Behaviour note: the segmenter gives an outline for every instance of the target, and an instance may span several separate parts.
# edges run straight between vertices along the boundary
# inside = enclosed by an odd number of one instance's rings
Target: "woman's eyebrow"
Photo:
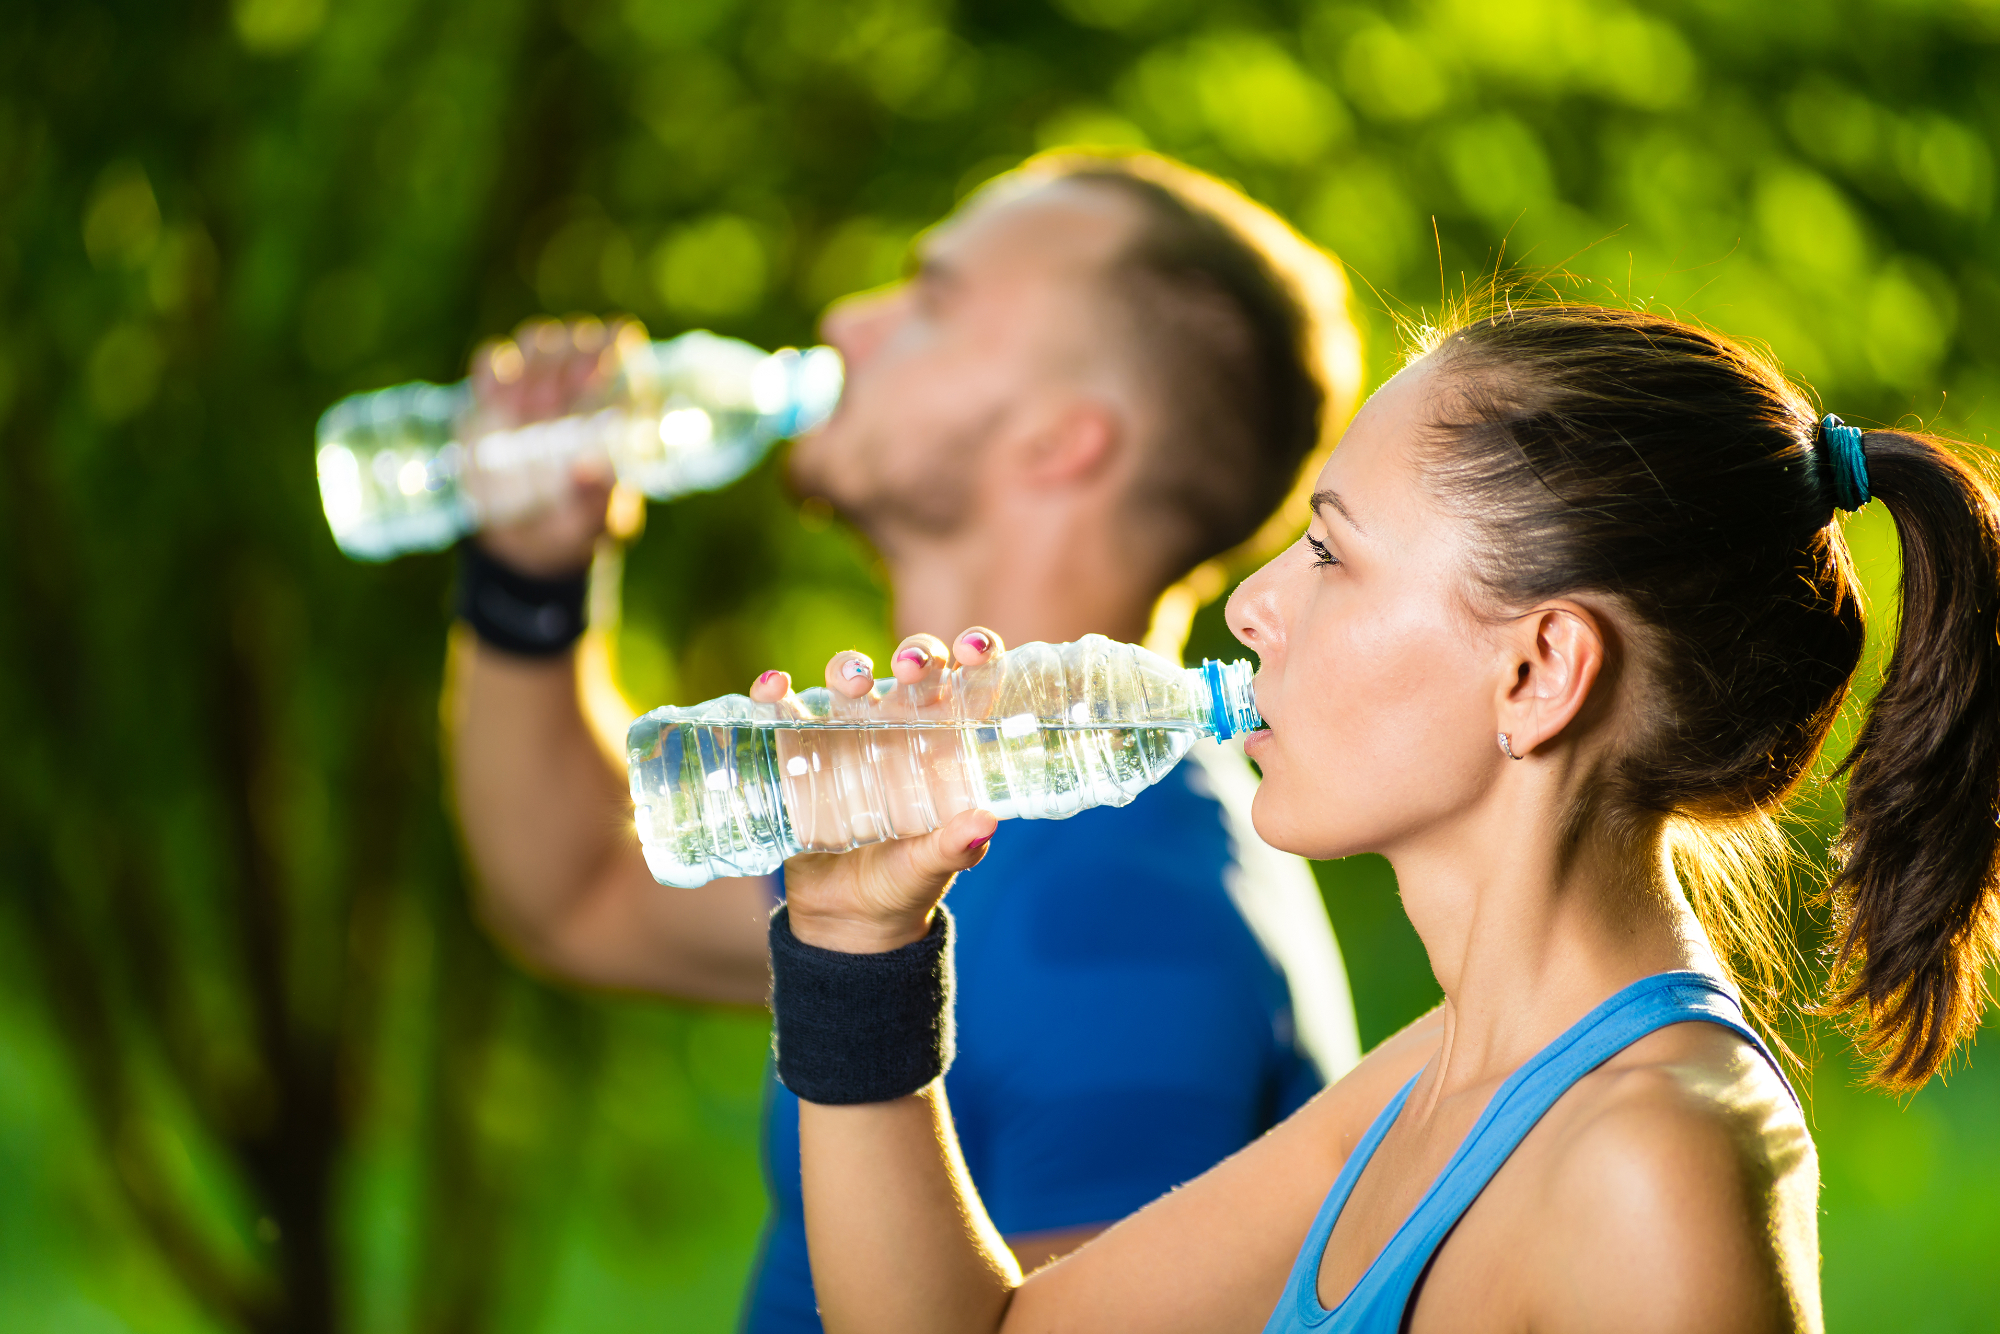
[[[1330,507],[1336,511],[1357,534],[1366,534],[1337,493],[1330,490],[1322,490],[1312,494],[1310,504],[1316,514],[1322,506]]]

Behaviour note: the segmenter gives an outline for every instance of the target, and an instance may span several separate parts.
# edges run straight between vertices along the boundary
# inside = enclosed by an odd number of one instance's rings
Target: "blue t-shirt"
[[[957,1055],[945,1083],[968,1168],[995,1225],[1007,1236],[1113,1222],[1208,1169],[1300,1106],[1321,1086],[1320,1072],[1297,1040],[1287,984],[1231,901],[1223,877],[1234,856],[1221,805],[1192,784],[1184,764],[1125,808],[1090,810],[1067,820],[1005,822],[980,866],[960,876],[947,899],[955,919]],[[811,1284],[802,1209],[797,1098],[772,1080],[768,1093],[765,1162],[772,1209],[744,1320],[748,1334],[801,1334],[821,1331]]]

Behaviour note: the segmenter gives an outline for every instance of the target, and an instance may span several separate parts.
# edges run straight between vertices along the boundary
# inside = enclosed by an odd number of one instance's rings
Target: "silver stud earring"
[[[1523,758],[1512,750],[1509,735],[1503,732],[1498,734],[1498,744],[1505,755],[1511,760],[1518,760]]]

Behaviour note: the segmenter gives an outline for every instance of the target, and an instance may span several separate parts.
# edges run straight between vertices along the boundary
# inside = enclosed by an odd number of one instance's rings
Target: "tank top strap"
[[[1395,1121],[1422,1072],[1418,1072],[1390,1099],[1348,1156],[1317,1213],[1299,1253],[1278,1306],[1267,1323],[1265,1334],[1280,1334],[1300,1328],[1317,1328],[1332,1315],[1318,1306],[1316,1291],[1318,1264],[1334,1226],[1361,1173]]]
[[[1309,1235],[1266,1334],[1323,1329],[1329,1334],[1396,1334],[1412,1294],[1439,1245],[1536,1123],[1571,1086],[1630,1044],[1663,1027],[1690,1021],[1713,1022],[1741,1036],[1763,1056],[1797,1103],[1797,1095],[1775,1057],[1743,1019],[1739,1001],[1714,978],[1684,970],[1642,978],[1606,1000],[1505,1080],[1440,1174],[1349,1295],[1331,1312],[1318,1305],[1317,1280],[1320,1258],[1343,1204],[1416,1083],[1414,1078],[1381,1113],[1343,1167]]]

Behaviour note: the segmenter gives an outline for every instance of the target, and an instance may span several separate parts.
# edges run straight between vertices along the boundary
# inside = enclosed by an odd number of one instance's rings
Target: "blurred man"
[[[1271,215],[1216,182],[1154,156],[1041,158],[987,188],[926,237],[909,280],[835,304],[823,330],[847,361],[848,385],[836,415],[793,450],[796,488],[828,501],[876,543],[892,575],[896,635],[988,626],[1008,642],[1144,638],[1158,604],[1177,652],[1192,599],[1161,600],[1188,572],[1253,539],[1352,405],[1360,368],[1340,271]],[[946,1079],[970,1169],[996,1220],[1028,1267],[1062,1252],[1247,1143],[1357,1057],[1344,971],[1307,867],[1262,845],[1247,820],[1253,780],[1241,758],[1205,742],[1195,757],[1127,807],[1004,826],[984,863],[956,884],[959,1058]],[[586,483],[568,508],[482,539],[465,564],[472,639],[455,658],[455,765],[460,814],[493,928],[540,969],[590,985],[725,1002],[760,1004],[767,992],[766,926],[779,889],[768,880],[721,881],[693,891],[654,884],[635,845],[623,770],[599,745],[580,706],[575,634],[581,573],[605,524],[606,489]],[[772,1213],[745,1323],[755,1333],[818,1329],[802,1226],[795,1099],[773,1085],[766,1129]],[[485,412],[513,421],[561,411],[595,363],[561,327],[545,325],[476,366]],[[1275,521],[1296,528],[1303,506]]]

